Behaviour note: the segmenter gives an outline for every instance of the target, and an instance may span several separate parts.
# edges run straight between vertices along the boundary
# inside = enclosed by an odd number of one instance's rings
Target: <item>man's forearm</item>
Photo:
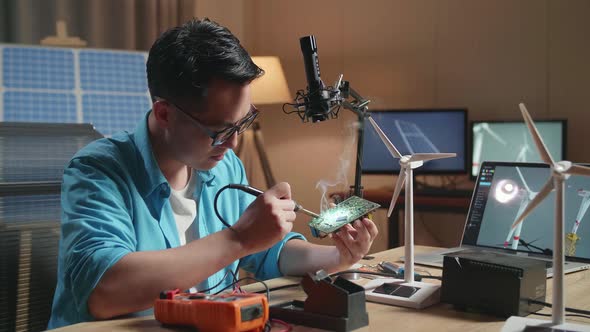
[[[88,303],[89,312],[97,319],[105,319],[146,309],[152,306],[155,299],[161,291],[174,288],[187,289],[197,284],[227,265],[239,258],[249,254],[235,237],[233,231],[228,229],[189,243],[181,247],[157,251],[135,252],[127,255],[122,258],[104,274],[97,286],[91,294]]]
[[[281,252],[279,260],[279,265],[281,272],[285,275],[299,276],[311,272],[315,272],[322,269],[330,273],[336,272],[349,267],[343,266],[340,261],[340,257],[338,249],[334,246],[318,245],[294,238],[286,243]]]

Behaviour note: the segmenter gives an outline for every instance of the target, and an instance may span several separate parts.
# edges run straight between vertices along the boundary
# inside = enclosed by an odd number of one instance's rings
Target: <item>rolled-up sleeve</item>
[[[243,258],[241,265],[245,270],[256,274],[255,277],[264,280],[283,276],[279,268],[279,260],[280,254],[284,246],[289,240],[296,239],[306,240],[304,236],[295,232],[289,232],[283,239],[267,250],[250,255]]]
[[[122,179],[115,170],[111,170],[95,161],[87,159],[74,159],[64,171],[62,187],[62,247],[65,288],[70,290],[72,298],[79,313],[86,320],[92,319],[88,311],[87,302],[90,295],[105,272],[125,255],[134,251],[137,246],[129,203],[125,198],[126,190]]]

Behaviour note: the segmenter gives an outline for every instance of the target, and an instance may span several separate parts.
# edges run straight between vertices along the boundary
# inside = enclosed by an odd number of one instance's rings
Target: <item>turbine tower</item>
[[[511,227],[516,228],[550,193],[554,188],[556,192],[555,199],[555,213],[553,254],[552,307],[552,328],[564,328],[575,331],[588,329],[585,327],[569,323],[565,324],[564,272],[564,221],[565,181],[572,175],[590,176],[590,168],[584,166],[576,165],[569,161],[563,161],[555,162],[551,156],[524,104],[522,102],[519,106],[524,119],[543,162],[549,164],[551,168],[551,176],[542,188],[514,223]],[[528,325],[537,325],[548,324],[546,321],[514,316],[506,321],[502,331],[521,331]]]
[[[415,282],[414,277],[414,249],[413,186],[413,170],[421,166],[427,161],[445,158],[455,157],[457,153],[415,153],[408,155],[402,155],[385,134],[373,119],[369,117],[369,121],[393,157],[399,159],[400,166],[400,173],[397,180],[387,216],[391,216],[393,210],[402,188],[405,184],[405,255],[404,280],[394,279],[389,281],[404,286],[410,286],[410,296],[397,296],[368,293],[366,298],[377,302],[399,305],[416,308],[422,308],[438,302],[440,294],[440,286],[427,283]],[[388,281],[388,280],[376,280],[374,284],[368,283],[366,288],[377,287]]]
[[[576,219],[571,232],[567,234],[566,238],[567,246],[566,251],[568,256],[574,256],[575,254],[577,242],[582,239],[577,236],[577,232],[582,220],[590,205],[590,191],[582,189],[578,189],[578,195],[582,197],[582,201],[579,208]]]
[[[537,192],[532,191],[528,186],[518,166],[516,169],[523,184],[523,188],[520,189],[522,198],[520,204],[519,209],[515,217],[515,221],[522,213],[528,205],[530,201],[534,199],[537,194]],[[523,220],[516,228],[510,227],[508,235],[504,243],[504,248],[507,248],[512,237],[512,244],[511,248],[517,250],[519,244],[520,236],[524,222]]]

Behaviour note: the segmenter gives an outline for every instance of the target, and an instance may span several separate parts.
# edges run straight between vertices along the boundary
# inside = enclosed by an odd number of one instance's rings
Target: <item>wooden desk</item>
[[[499,331],[506,319],[481,314],[469,313],[454,310],[451,305],[441,303],[422,310],[417,310],[367,302],[370,326],[356,330],[365,332],[374,331]],[[163,327],[151,316],[146,317],[82,323],[55,330],[63,332],[76,331],[86,332],[103,331],[189,331],[191,329]],[[583,309],[588,309],[590,305],[590,269],[566,275],[566,306]],[[276,304],[296,299],[304,300],[305,296],[301,287],[272,291],[271,296],[271,304]],[[403,248],[397,248],[375,254],[373,259],[368,264],[376,263],[382,260],[397,261],[403,254]],[[270,287],[297,282],[297,278],[280,278],[269,281]],[[590,319],[575,317],[567,317],[567,321],[574,322],[578,324],[590,324]],[[427,270],[434,275],[441,275],[442,269],[417,266],[418,271]],[[294,326],[293,331],[323,331],[302,326]],[[427,252],[438,248],[416,246],[416,253]],[[250,291],[255,291],[263,289],[260,285],[254,284],[242,287]],[[546,300],[550,302],[552,286],[548,278]],[[540,312],[551,314],[550,309],[546,308]],[[549,319],[536,315],[530,317],[542,319]],[[282,327],[278,327],[272,331],[280,331]],[[428,278],[427,282],[438,282]]]

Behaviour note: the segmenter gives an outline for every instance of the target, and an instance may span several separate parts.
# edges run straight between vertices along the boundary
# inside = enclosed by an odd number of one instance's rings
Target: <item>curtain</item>
[[[41,39],[56,34],[56,20],[62,20],[66,22],[68,35],[78,37],[86,41],[89,48],[101,48],[135,50],[148,50],[157,37],[168,28],[184,23],[194,16],[196,8],[196,0],[0,0],[0,43],[39,44]]]

